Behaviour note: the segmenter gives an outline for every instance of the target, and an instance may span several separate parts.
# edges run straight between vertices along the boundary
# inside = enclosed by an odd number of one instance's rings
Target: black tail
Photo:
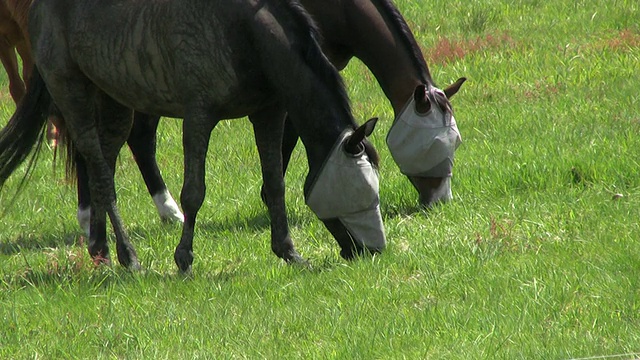
[[[22,188],[36,161],[44,139],[45,127],[52,99],[36,67],[34,67],[26,95],[18,105],[16,110],[6,126],[0,132],[0,190],[1,190],[9,176],[23,163],[35,147],[35,152],[30,159],[27,171],[18,188],[18,193]]]

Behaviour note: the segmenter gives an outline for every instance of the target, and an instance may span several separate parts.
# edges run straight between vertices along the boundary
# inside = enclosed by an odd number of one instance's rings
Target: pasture
[[[145,271],[132,274],[118,265],[94,267],[76,219],[75,187],[65,182],[62,164],[52,170],[52,151],[44,151],[24,191],[14,198],[23,172],[17,171],[0,194],[0,358],[219,359],[225,358],[448,359],[558,359],[603,357],[625,359],[640,357],[640,83],[640,4],[630,0],[561,1],[557,0],[424,1],[396,0],[421,46],[434,78],[442,87],[465,75],[469,80],[452,100],[463,143],[457,152],[452,183],[454,202],[426,211],[418,209],[415,190],[399,171],[386,148],[385,137],[393,119],[393,111],[370,72],[356,59],[342,72],[358,122],[377,115],[381,120],[372,138],[381,155],[381,205],[389,246],[383,254],[347,262],[339,258],[337,243],[304,203],[302,188],[307,168],[301,143],[296,150],[286,177],[288,210],[294,244],[313,267],[288,266],[272,254],[269,244],[269,219],[260,198],[261,175],[250,125],[246,120],[224,121],[214,130],[209,151],[206,200],[200,212],[194,243],[193,275],[179,276],[172,255],[180,236],[180,226],[160,222],[128,148],[122,151],[116,176],[119,207]],[[181,123],[176,119],[162,119],[158,135],[158,161],[171,192],[178,199],[182,182]],[[4,125],[14,110],[3,73],[0,97],[0,124]]]

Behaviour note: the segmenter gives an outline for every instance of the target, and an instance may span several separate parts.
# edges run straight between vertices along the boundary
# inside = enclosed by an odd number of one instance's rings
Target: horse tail
[[[52,100],[48,90],[36,67],[34,67],[27,93],[17,107],[15,112],[7,124],[0,132],[0,190],[4,185],[7,179],[24,161],[35,148],[28,165],[27,170],[18,188],[17,193],[21,190],[32,171],[44,142],[45,126]]]

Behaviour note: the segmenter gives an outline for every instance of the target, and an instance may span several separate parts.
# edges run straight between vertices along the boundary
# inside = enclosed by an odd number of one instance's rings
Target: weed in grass
[[[468,32],[475,33],[483,33],[489,26],[494,24],[497,19],[496,14],[490,9],[477,7],[473,7],[462,20],[461,25],[462,31],[466,33]]]

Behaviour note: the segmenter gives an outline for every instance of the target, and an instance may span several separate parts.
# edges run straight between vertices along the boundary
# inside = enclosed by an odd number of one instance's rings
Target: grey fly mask
[[[409,102],[395,120],[387,136],[386,141],[392,156],[403,174],[408,176],[431,177],[450,177],[452,172],[454,152],[462,141],[451,108],[444,92],[430,85],[426,94],[432,106],[429,111],[422,113],[418,112],[415,105],[415,100],[413,96]]]
[[[344,150],[344,143],[354,131],[346,130],[339,138],[306,195],[306,203],[317,216],[321,220],[339,219],[359,245],[372,251],[382,251],[386,245],[386,240],[380,212],[379,199],[379,186],[377,170],[371,164],[364,150],[357,154],[351,154]]]

